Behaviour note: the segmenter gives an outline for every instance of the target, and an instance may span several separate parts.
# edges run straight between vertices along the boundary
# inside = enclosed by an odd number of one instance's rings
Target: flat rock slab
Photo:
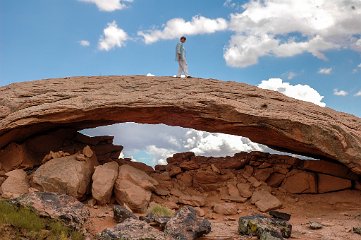
[[[11,84],[0,88],[0,148],[10,143],[50,129],[69,126],[80,129],[125,122],[156,124],[162,123],[173,126],[178,126],[213,132],[224,133],[248,137],[253,141],[267,145],[273,148],[320,158],[339,161],[357,173],[361,174],[361,119],[351,115],[320,107],[314,104],[290,98],[280,93],[240,83],[196,78],[189,80],[181,80],[170,77],[122,76],[99,76],[97,77],[79,77],[44,80]]]

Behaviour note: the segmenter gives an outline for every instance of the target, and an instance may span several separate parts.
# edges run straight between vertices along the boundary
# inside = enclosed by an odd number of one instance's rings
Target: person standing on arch
[[[180,39],[180,41],[176,46],[176,61],[178,61],[179,66],[178,70],[177,77],[181,77],[182,73],[184,74],[186,78],[190,78],[191,77],[188,73],[188,66],[186,60],[186,52],[184,46],[185,41],[186,43],[186,37],[182,36]]]

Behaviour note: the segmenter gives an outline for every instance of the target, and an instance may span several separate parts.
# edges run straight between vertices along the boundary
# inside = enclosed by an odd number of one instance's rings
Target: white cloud
[[[298,75],[294,72],[291,71],[287,73],[287,79],[290,80],[291,80],[297,76]]]
[[[334,89],[334,95],[339,96],[347,96],[348,94],[349,93],[343,90]]]
[[[282,79],[278,78],[271,78],[268,80],[264,80],[257,86],[263,89],[267,89],[280,92],[287,96],[297,99],[305,101],[311,102],[322,107],[325,107],[326,105],[322,100],[324,97],[319,94],[316,90],[311,87],[307,85],[300,85],[302,84],[292,85],[287,82],[283,82]]]
[[[146,76],[156,76],[151,73],[147,73]]]
[[[90,42],[86,40],[83,40],[79,41],[79,44],[84,47],[86,47],[90,46]]]
[[[129,38],[127,33],[122,29],[117,27],[117,23],[114,21],[110,23],[108,23],[107,27],[103,30],[103,34],[100,38],[98,45],[98,48],[101,50],[108,51],[116,47],[120,47],[124,46],[125,42]]]
[[[353,69],[353,73],[355,73],[359,71],[360,71],[361,67],[361,62],[357,67]]]
[[[170,19],[167,23],[163,25],[163,29],[154,29],[143,31],[139,31],[138,34],[139,36],[143,37],[145,43],[150,44],[161,40],[176,39],[183,35],[190,35],[207,34],[225,30],[227,29],[227,21],[222,18],[212,19],[201,16],[194,16],[191,21],[186,21],[181,18],[176,18]]]
[[[354,96],[361,97],[361,90],[357,92]]]
[[[331,68],[323,68],[319,69],[318,73],[320,74],[329,75],[331,74],[333,69]]]
[[[325,52],[332,49],[347,48],[361,51],[361,39],[358,37],[361,32],[361,1],[357,0],[338,1],[316,0],[291,1],[279,0],[255,0],[243,5],[243,11],[231,15],[229,25],[230,30],[235,32],[225,50],[224,57],[228,65],[235,67],[245,67],[257,63],[260,57],[266,56],[289,57],[305,53],[310,53],[320,59],[326,59]]]
[[[102,11],[107,11],[109,12],[117,10],[121,10],[127,7],[128,3],[132,2],[134,0],[78,0],[82,2],[97,4],[95,5]]]

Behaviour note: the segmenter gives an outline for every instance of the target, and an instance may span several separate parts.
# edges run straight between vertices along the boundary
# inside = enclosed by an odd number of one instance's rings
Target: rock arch
[[[20,142],[32,135],[51,129],[66,127],[81,129],[124,122],[151,123],[151,124],[162,123],[173,126],[187,127],[210,132],[217,132],[245,136],[256,142],[264,144],[276,149],[343,163],[353,171],[361,174],[361,119],[351,115],[320,107],[314,104],[290,98],[279,93],[240,83],[197,78],[181,80],[169,77],[123,76],[99,76],[97,77],[77,77],[43,80],[11,84],[0,88],[0,149],[12,142]]]

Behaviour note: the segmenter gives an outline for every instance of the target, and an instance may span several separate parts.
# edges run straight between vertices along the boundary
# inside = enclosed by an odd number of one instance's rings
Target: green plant
[[[150,213],[154,215],[154,216],[161,217],[172,217],[174,214],[174,212],[170,209],[166,207],[159,204],[154,204],[148,209],[148,213]]]
[[[0,223],[5,224],[9,224],[13,226],[21,229],[25,229],[29,231],[33,231],[37,232],[46,227],[43,220],[32,211],[30,209],[21,207],[19,208],[16,207],[10,203],[6,201],[0,201]]]

